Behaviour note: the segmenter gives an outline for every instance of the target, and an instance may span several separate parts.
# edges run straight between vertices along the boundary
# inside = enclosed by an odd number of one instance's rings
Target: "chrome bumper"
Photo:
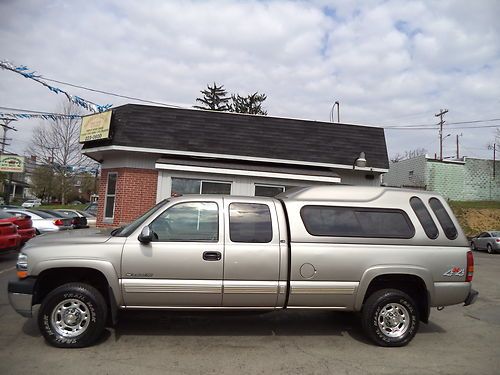
[[[25,317],[32,317],[32,301],[34,289],[36,278],[28,278],[23,280],[15,281],[10,281],[8,284],[8,296],[9,302],[16,312]]]
[[[476,300],[479,294],[479,292],[473,289],[471,289],[465,301],[464,302],[464,306],[467,306],[472,304],[475,303]]]

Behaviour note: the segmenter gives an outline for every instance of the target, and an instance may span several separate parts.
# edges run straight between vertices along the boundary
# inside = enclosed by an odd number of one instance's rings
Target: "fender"
[[[368,268],[362,275],[356,294],[354,308],[355,311],[360,311],[361,309],[366,292],[370,284],[376,277],[384,275],[396,274],[417,276],[424,281],[429,297],[429,301],[433,299],[434,295],[434,284],[432,276],[428,269],[414,265],[379,265]]]
[[[87,268],[94,269],[101,272],[107,280],[108,284],[112,291],[117,304],[121,305],[123,300],[118,278],[118,273],[111,262],[99,259],[64,258],[59,259],[51,259],[37,263],[30,273],[33,275],[38,275],[44,271],[56,268]]]

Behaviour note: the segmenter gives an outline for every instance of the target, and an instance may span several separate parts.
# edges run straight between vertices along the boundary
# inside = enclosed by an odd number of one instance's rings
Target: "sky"
[[[456,136],[459,135],[460,156],[492,158],[492,151],[488,149],[500,128],[500,120],[462,124],[455,122],[500,119],[500,1],[490,0],[464,1],[411,1],[407,0],[325,1],[177,1],[151,0],[68,1],[0,0],[0,59],[28,67],[44,77],[100,90],[190,108],[206,85],[214,82],[225,87],[229,93],[249,94],[257,91],[268,95],[264,106],[270,116],[297,118],[329,122],[333,102],[340,102],[340,122],[385,127],[389,156],[423,147],[431,157],[439,151],[438,127],[412,128],[407,126],[437,124],[436,115],[442,108],[449,111],[444,117],[444,157],[456,154]],[[66,99],[31,80],[0,68],[0,106],[28,110],[58,112]],[[15,121],[17,132],[9,131],[10,144],[6,150],[22,154],[29,145],[33,129],[42,122],[37,119]],[[116,106],[134,101],[75,88],[52,82],[54,86],[93,102]],[[0,108],[0,113],[13,112]]]

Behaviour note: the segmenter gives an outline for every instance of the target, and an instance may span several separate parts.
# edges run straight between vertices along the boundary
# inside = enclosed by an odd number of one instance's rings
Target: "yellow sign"
[[[107,139],[109,136],[109,134],[112,110],[100,113],[83,117],[82,122],[80,134],[80,143],[101,139]]]
[[[24,171],[24,157],[15,155],[1,155],[0,158],[0,171],[2,172],[6,172],[23,173]]]

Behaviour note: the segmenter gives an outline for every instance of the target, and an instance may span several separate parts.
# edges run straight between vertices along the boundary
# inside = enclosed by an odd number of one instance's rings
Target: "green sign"
[[[0,171],[2,172],[6,172],[23,173],[24,171],[24,167],[25,163],[24,161],[24,157],[15,155],[1,155],[0,158]]]

